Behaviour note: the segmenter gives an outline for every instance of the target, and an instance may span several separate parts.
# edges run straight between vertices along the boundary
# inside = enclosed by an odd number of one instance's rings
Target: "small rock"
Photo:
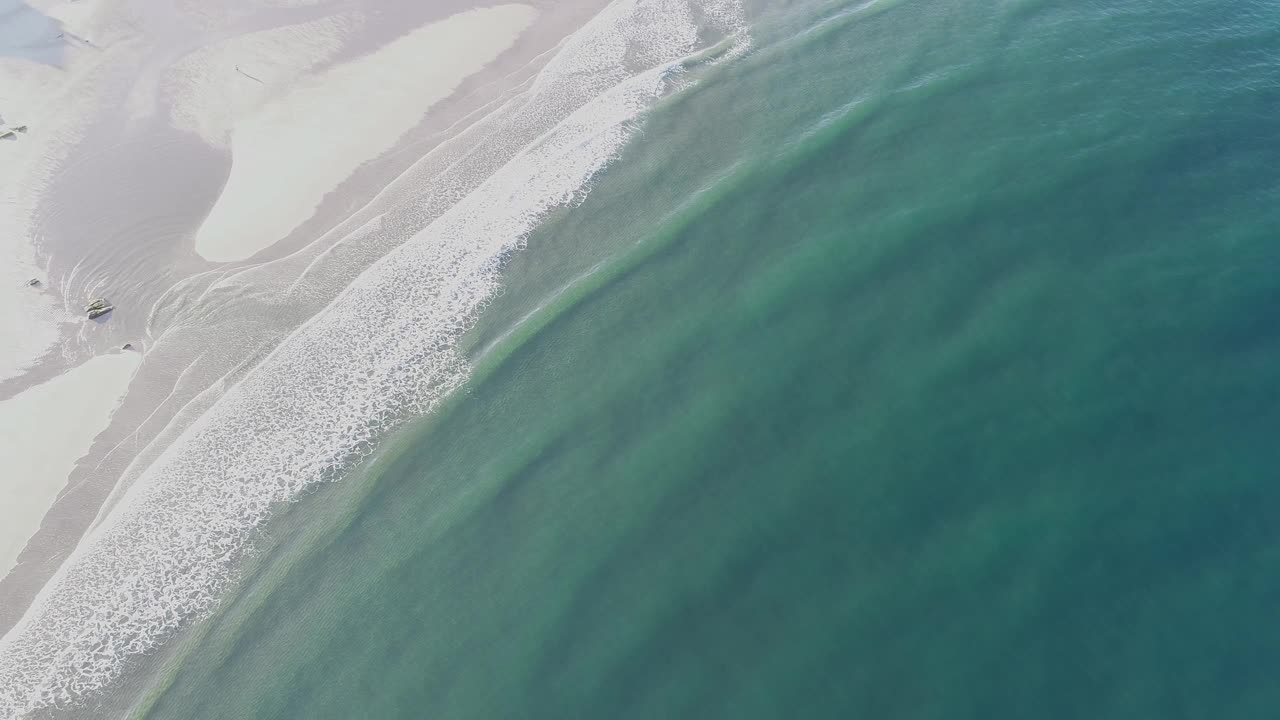
[[[127,343],[123,345],[121,349],[126,351],[131,350],[133,349],[133,345],[131,343]]]
[[[31,287],[37,287],[41,285],[41,281],[37,278],[32,278],[26,282],[26,286]]]

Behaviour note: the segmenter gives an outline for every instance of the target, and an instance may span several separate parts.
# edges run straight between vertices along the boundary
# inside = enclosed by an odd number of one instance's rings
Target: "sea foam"
[[[0,641],[0,718],[20,717],[42,709],[76,704],[111,685],[134,655],[152,651],[185,624],[211,611],[233,580],[236,564],[273,510],[321,482],[338,479],[373,448],[381,435],[406,417],[425,412],[467,379],[468,368],[457,342],[499,287],[501,265],[549,210],[572,203],[622,148],[640,114],[667,90],[682,61],[701,49],[697,17],[746,43],[736,0],[616,0],[566,41],[527,91],[480,123],[489,135],[520,145],[501,166],[420,231],[358,276],[330,305],[282,341],[255,369],[230,388],[147,467],[111,512],[77,547],[17,626]]]

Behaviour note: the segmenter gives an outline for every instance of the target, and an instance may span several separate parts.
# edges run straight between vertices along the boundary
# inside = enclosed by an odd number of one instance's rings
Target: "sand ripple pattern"
[[[510,105],[508,113],[560,113],[551,130],[523,139],[522,150],[413,237],[366,270],[321,313],[293,333],[169,446],[132,486],[114,512],[82,542],[19,624],[0,643],[0,718],[12,718],[77,704],[117,679],[130,656],[155,649],[183,625],[210,611],[233,580],[236,562],[248,550],[252,535],[277,508],[316,484],[337,479],[371,451],[380,436],[408,415],[426,412],[467,378],[468,367],[457,351],[458,340],[499,287],[501,265],[549,210],[571,203],[585,192],[593,176],[615,158],[643,110],[669,89],[671,79],[701,43],[697,22],[733,34],[742,14],[732,0],[713,0],[697,6],[683,0],[618,0],[572,37],[528,91],[547,99]],[[483,121],[514,128],[518,119],[508,116]],[[529,126],[547,125],[543,116]]]

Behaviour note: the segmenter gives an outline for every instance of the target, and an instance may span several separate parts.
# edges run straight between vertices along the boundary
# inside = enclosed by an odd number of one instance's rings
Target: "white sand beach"
[[[154,485],[154,464],[172,459],[176,439],[206,435],[210,410],[235,404],[223,399],[357,278],[475,189],[578,105],[567,101],[527,122],[507,120],[578,31],[598,18],[607,0],[537,0],[480,7],[472,0],[420,4],[383,0],[227,0],[214,4],[152,0],[0,0],[0,20],[21,17],[21,24],[0,24],[0,128],[28,126],[0,143],[0,338],[0,470],[0,671],[15,632],[57,611],[50,594],[77,558],[94,551],[97,530],[117,522],[129,504],[110,502]],[[560,63],[555,75],[590,99],[612,83],[583,83],[580,70],[622,61],[606,53],[588,63]],[[80,309],[92,297],[107,297],[116,311],[99,322],[86,322]],[[208,471],[194,487],[221,487],[227,475]],[[314,354],[353,345],[350,334]],[[602,55],[596,44],[576,52]],[[300,473],[264,474],[286,480]]]
[[[316,76],[306,77],[241,118],[233,120],[231,135],[232,166],[230,176],[219,198],[196,235],[195,248],[202,257],[212,261],[243,260],[278,241],[312,215],[326,194],[332,191],[361,164],[393,148],[401,136],[416,125],[433,105],[450,95],[464,79],[480,70],[511,46],[536,17],[537,11],[529,5],[511,4],[465,11],[426,25],[365,56],[335,66]],[[252,80],[239,83],[254,92]]]
[[[0,127],[27,126],[0,142],[0,338],[0,462],[0,638],[20,620],[117,491],[123,491],[236,380],[371,263],[405,237],[405,219],[427,203],[434,214],[458,199],[452,190],[405,202],[398,224],[373,237],[351,231],[388,208],[373,201],[421,191],[408,172],[436,148],[447,146],[417,178],[457,164],[484,135],[467,131],[529,82],[570,35],[598,14],[606,0],[562,0],[480,6],[472,0],[407,5],[391,0],[228,0],[215,4],[153,0],[0,0]],[[102,295],[117,308],[104,322],[85,322],[79,308]],[[146,352],[147,364],[117,349],[127,342]],[[216,263],[236,261],[230,274]]]
[[[80,366],[49,381],[27,389],[0,404],[0,467],[4,468],[4,481],[0,483],[0,578],[12,569],[21,550],[40,525],[42,518],[64,488],[78,460],[87,453],[93,440],[107,425],[141,360],[140,353],[125,351],[96,357]]]

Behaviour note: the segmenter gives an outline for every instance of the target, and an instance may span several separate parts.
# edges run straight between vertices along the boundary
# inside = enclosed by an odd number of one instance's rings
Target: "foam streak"
[[[154,650],[184,624],[209,612],[228,588],[253,536],[275,509],[318,483],[337,479],[372,450],[379,437],[404,418],[427,411],[466,380],[468,367],[458,351],[458,340],[499,287],[501,265],[549,210],[571,203],[619,152],[639,115],[666,91],[682,60],[700,48],[693,7],[684,0],[618,0],[573,36],[529,89],[527,101],[509,106],[508,127],[519,113],[542,118],[528,126],[546,128],[446,212],[363,273],[324,310],[292,334],[168,447],[130,488],[113,512],[82,542],[22,620],[0,643],[0,718],[19,717],[40,709],[76,703],[115,681],[130,656]],[[706,18],[738,17],[732,6],[698,7]]]

